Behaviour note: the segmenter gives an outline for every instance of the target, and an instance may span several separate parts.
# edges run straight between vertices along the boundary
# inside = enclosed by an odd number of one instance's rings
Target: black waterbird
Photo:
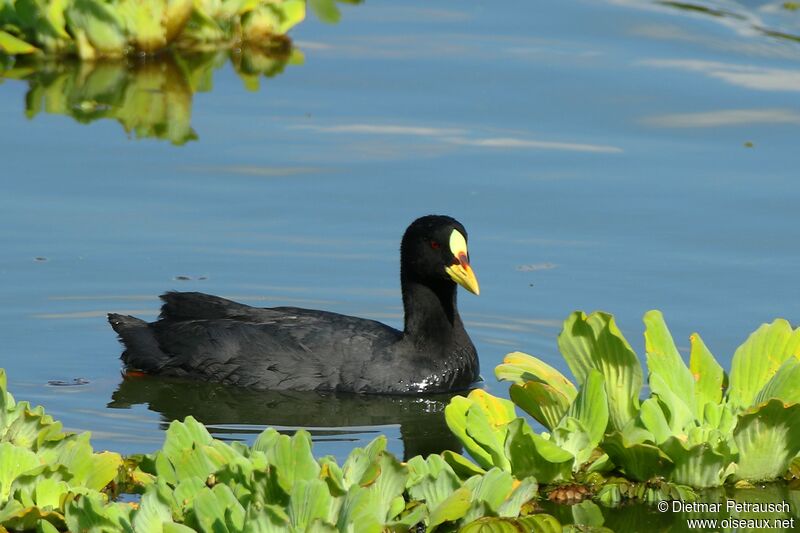
[[[121,357],[128,370],[152,374],[187,377],[261,389],[284,390],[307,390],[387,394],[409,394],[453,391],[467,389],[479,379],[479,363],[476,350],[465,329],[456,305],[456,283],[477,295],[480,287],[470,265],[467,247],[467,233],[462,224],[450,217],[431,215],[416,219],[406,230],[400,248],[400,278],[405,315],[404,330],[400,331],[376,321],[329,312],[291,307],[257,308],[207,294],[192,292],[168,292],[160,297],[164,301],[158,321],[149,323],[134,317],[111,313],[107,318],[126,348]]]

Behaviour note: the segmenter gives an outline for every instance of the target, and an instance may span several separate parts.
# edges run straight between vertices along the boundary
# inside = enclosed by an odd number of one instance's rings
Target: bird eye
[[[440,243],[436,241],[431,241],[430,244],[431,248],[435,249],[439,249],[440,247]]]

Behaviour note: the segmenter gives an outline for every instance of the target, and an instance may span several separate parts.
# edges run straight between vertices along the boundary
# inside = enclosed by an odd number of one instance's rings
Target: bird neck
[[[404,335],[413,339],[416,344],[444,344],[458,342],[460,335],[467,336],[456,307],[456,284],[446,280],[434,286],[409,279],[401,279],[405,316]]]

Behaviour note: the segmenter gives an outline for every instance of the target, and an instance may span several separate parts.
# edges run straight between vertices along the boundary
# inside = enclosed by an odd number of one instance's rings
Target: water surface
[[[42,404],[71,429],[92,430],[96,446],[129,453],[151,451],[161,444],[166,421],[188,413],[204,416],[222,438],[249,438],[266,425],[313,428],[317,453],[341,455],[381,433],[389,434],[392,451],[402,453],[402,438],[441,437],[441,400],[414,402],[271,398],[213,387],[121,384],[118,344],[104,317],[111,310],[154,319],[161,291],[198,289],[256,305],[303,305],[402,324],[398,274],[398,241],[408,222],[425,213],[447,213],[461,220],[469,231],[472,262],[481,284],[481,297],[462,293],[459,304],[479,353],[488,391],[505,396],[508,387],[493,380],[493,369],[509,350],[530,351],[566,371],[554,342],[562,320],[574,309],[611,311],[640,354],[643,312],[661,308],[682,350],[696,330],[727,369],[734,349],[761,323],[780,316],[800,321],[797,141],[800,128],[800,44],[792,40],[800,15],[762,3],[706,2],[711,12],[646,1],[514,3],[501,7],[491,2],[369,2],[343,9],[341,23],[327,26],[310,17],[291,34],[302,56],[271,75],[241,78],[242,66],[219,60],[204,76],[180,102],[184,146],[127,132],[117,118],[101,118],[86,126],[44,101],[35,119],[25,118],[30,81],[6,80],[0,85],[0,147],[3,193],[0,197],[0,325],[0,358],[16,397]],[[53,386],[48,381],[89,380],[80,386]],[[166,95],[165,84],[151,90]]]

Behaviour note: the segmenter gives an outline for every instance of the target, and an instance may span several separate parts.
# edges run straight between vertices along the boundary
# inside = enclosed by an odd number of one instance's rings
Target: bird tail
[[[146,372],[152,372],[160,370],[170,359],[168,355],[163,352],[152,330],[147,322],[132,316],[109,313],[108,318],[109,323],[118,335],[119,339],[126,348],[121,355],[122,360],[128,370],[140,370]]]

